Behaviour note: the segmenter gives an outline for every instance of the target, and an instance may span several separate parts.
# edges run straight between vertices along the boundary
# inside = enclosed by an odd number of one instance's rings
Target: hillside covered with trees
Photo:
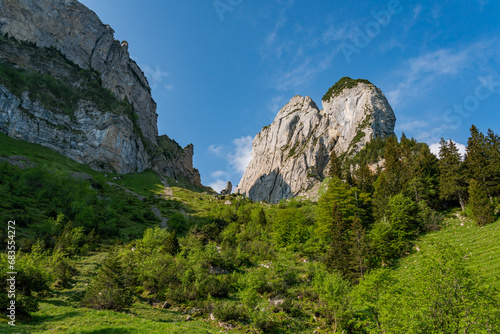
[[[239,195],[219,196],[209,189],[199,188],[170,179],[168,188],[153,171],[122,176],[97,172],[46,149],[0,135],[0,192],[2,197],[0,216],[3,222],[16,220],[15,239],[2,228],[1,243],[5,249],[15,241],[17,274],[17,331],[21,333],[123,333],[166,332],[213,333],[222,331],[248,333],[498,333],[500,326],[500,224],[497,220],[500,203],[500,137],[491,131],[484,134],[472,125],[465,157],[461,156],[454,142],[442,140],[439,159],[431,153],[427,145],[404,136],[374,139],[354,157],[332,155],[329,178],[324,181],[318,202],[297,198],[274,204],[253,202]],[[8,275],[9,254],[1,253],[0,278],[5,282]],[[4,311],[8,306],[7,290],[1,289],[0,304]],[[8,317],[1,317],[0,330],[8,330]]]

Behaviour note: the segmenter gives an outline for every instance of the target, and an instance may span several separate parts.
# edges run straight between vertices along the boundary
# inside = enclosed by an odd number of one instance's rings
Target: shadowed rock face
[[[179,154],[171,154],[158,148],[158,138],[156,105],[151,96],[151,90],[143,72],[129,56],[128,43],[115,40],[111,27],[103,24],[94,12],[75,0],[0,0],[0,33],[15,38],[17,43],[0,43],[0,63],[12,64],[15,68],[52,76],[76,91],[81,85],[81,78],[76,78],[71,70],[76,65],[77,69],[88,70],[97,75],[101,86],[110,90],[120,101],[128,101],[133,107],[132,115],[104,109],[84,95],[73,108],[72,115],[68,115],[39,101],[28,92],[14,92],[4,85],[0,86],[0,131],[19,139],[41,144],[80,162],[88,164],[95,169],[103,171],[115,171],[121,173],[139,172],[151,168],[173,177],[182,177],[194,184],[201,185],[199,173],[192,165],[192,145]],[[49,47],[58,50],[48,57],[42,57],[38,54],[48,53]],[[30,45],[23,42],[35,43]]]
[[[372,137],[393,135],[396,118],[393,111],[383,93],[371,83],[359,82],[353,87],[344,89],[334,96],[323,102],[323,110],[320,110],[310,97],[294,96],[288,104],[281,109],[272,124],[264,128],[254,139],[251,160],[237,188],[237,192],[244,194],[256,201],[264,200],[275,203],[283,199],[301,195],[316,198],[320,182],[324,179],[328,166],[330,153],[335,150],[338,155],[345,153],[351,155],[359,151]]]

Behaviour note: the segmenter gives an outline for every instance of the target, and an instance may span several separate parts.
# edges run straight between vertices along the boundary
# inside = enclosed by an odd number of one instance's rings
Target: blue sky
[[[320,107],[322,95],[342,76],[368,79],[383,90],[397,116],[396,132],[432,144],[444,137],[466,145],[471,123],[484,132],[489,128],[500,134],[500,2],[495,0],[389,1],[263,0],[144,0],[81,0],[84,4],[96,12],[105,24],[110,24],[115,31],[115,38],[128,41],[131,57],[136,60],[148,77],[158,109],[160,134],[166,134],[184,146],[193,142],[195,149],[194,164],[200,171],[203,183],[219,191],[229,179],[236,187],[249,160],[252,140],[262,127],[271,123],[279,110],[295,95],[311,96]]]

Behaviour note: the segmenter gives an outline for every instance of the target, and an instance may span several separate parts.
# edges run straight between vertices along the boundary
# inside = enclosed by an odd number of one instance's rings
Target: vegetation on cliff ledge
[[[341,94],[343,90],[352,88],[356,86],[360,83],[363,83],[371,85],[373,84],[369,81],[364,79],[357,79],[355,80],[348,77],[343,77],[329,89],[322,99],[324,101],[329,101],[333,98]]]

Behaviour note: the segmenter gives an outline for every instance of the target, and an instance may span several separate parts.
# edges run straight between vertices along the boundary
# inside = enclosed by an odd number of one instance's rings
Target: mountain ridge
[[[326,177],[330,155],[333,150],[339,155],[354,155],[373,137],[385,137],[393,135],[396,118],[392,109],[381,90],[367,80],[355,80],[345,77],[337,82],[327,93],[322,101],[324,107],[320,110],[314,101],[309,97],[294,96],[278,113],[272,124],[263,128],[255,137],[252,148],[252,157],[237,188],[237,193],[244,194],[254,201],[265,201],[276,203],[283,199],[299,196],[316,198],[321,181]]]
[[[194,185],[201,186],[200,174],[192,165],[193,145],[188,145],[184,150],[168,152],[158,146],[158,135],[156,105],[151,95],[151,89],[143,72],[131,58],[128,52],[128,43],[115,40],[113,29],[108,25],[103,24],[95,13],[76,0],[38,0],[28,1],[0,0],[0,64],[3,70],[0,74],[0,131],[14,137],[43,145],[100,171],[124,173],[141,172],[149,168],[168,176],[185,178]],[[166,136],[161,142],[172,141],[171,147],[178,144]],[[98,103],[104,95],[105,105]]]

